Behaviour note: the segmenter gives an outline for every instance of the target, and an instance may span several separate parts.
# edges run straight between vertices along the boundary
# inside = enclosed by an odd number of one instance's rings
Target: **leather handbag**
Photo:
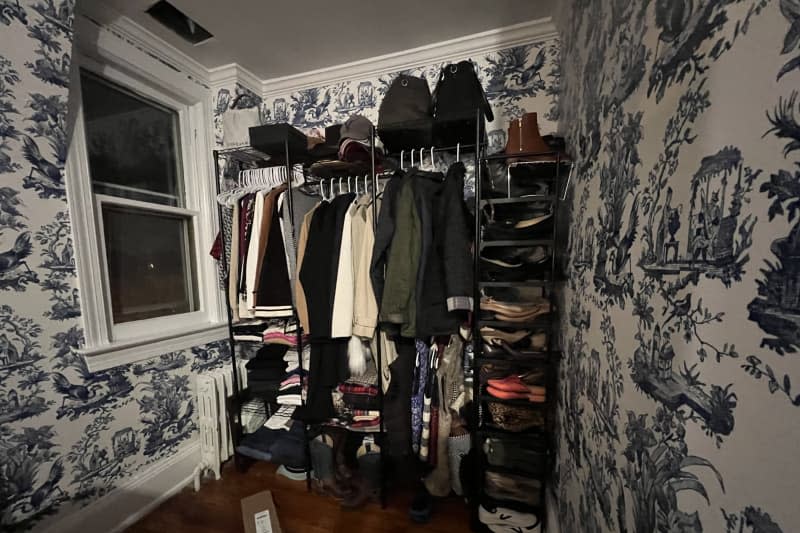
[[[434,140],[438,146],[452,146],[458,143],[471,144],[475,142],[478,114],[488,121],[492,121],[494,116],[486,94],[479,80],[473,63],[465,60],[458,63],[444,66],[441,70],[433,97],[434,119]]]

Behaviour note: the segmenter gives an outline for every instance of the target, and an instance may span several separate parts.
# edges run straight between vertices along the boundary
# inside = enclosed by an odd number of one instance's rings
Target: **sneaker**
[[[481,505],[479,508],[479,520],[493,532],[520,532],[541,533],[540,519],[532,513],[526,513],[503,507],[494,507]]]

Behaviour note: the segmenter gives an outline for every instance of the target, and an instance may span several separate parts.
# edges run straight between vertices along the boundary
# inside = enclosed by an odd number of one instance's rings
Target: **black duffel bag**
[[[424,79],[402,74],[393,81],[380,105],[377,132],[387,152],[396,154],[402,150],[414,149],[424,147],[429,147],[432,143],[432,133],[433,119],[431,94],[427,83]]]
[[[442,68],[433,96],[434,118],[434,141],[437,146],[452,146],[458,143],[465,144],[473,144],[476,139],[476,128],[479,109],[483,118],[489,121],[494,119],[493,113],[483,88],[481,85],[472,62],[465,60],[455,64],[446,65]]]

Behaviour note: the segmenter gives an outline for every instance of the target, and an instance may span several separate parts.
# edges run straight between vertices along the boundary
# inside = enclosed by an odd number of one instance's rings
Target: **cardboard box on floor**
[[[263,491],[241,499],[241,504],[245,533],[282,533],[273,499],[270,491]]]

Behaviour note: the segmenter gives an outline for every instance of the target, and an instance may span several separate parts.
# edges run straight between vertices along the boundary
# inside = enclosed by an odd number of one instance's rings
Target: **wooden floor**
[[[437,533],[468,532],[468,512],[462,500],[454,497],[436,502],[432,520],[426,525],[414,524],[408,517],[408,508],[413,496],[410,492],[390,492],[387,508],[383,509],[375,502],[356,511],[342,510],[334,499],[307,492],[305,481],[292,481],[275,474],[275,466],[262,462],[254,464],[245,474],[237,472],[230,462],[224,467],[221,481],[204,480],[200,492],[195,493],[192,487],[188,487],[128,529],[128,533],[243,533],[240,499],[263,490],[272,490],[283,533],[399,533],[408,531]]]

